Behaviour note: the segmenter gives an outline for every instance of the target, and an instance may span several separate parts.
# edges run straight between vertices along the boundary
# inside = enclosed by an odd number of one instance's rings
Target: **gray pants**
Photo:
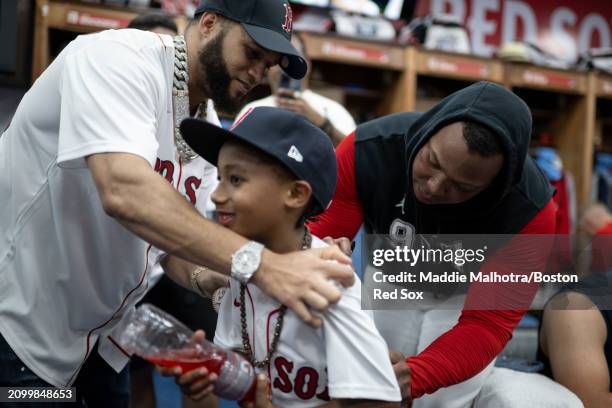
[[[412,407],[417,408],[575,408],[583,407],[581,401],[568,389],[548,378],[538,374],[532,374],[494,367],[494,361],[480,373],[468,380],[439,390],[430,395],[426,395],[414,401]],[[418,354],[428,346],[437,338],[456,324],[461,311],[457,309],[453,310],[377,310],[373,311],[376,326],[391,350],[400,351],[408,356]]]
[[[428,346],[441,335],[450,329],[457,323],[461,310],[444,310],[435,309],[431,310],[377,310],[373,311],[375,323],[380,333],[387,343],[389,349],[399,351],[409,356],[418,354]],[[412,408],[463,408],[470,407],[493,369],[494,361],[481,372],[467,381],[441,389],[430,395],[426,395],[414,401]]]

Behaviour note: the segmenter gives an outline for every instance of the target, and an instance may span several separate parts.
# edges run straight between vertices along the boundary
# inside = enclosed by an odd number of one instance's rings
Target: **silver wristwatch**
[[[232,255],[231,272],[231,277],[246,285],[255,272],[259,269],[261,262],[261,256],[264,246],[256,241],[250,241],[240,248]]]

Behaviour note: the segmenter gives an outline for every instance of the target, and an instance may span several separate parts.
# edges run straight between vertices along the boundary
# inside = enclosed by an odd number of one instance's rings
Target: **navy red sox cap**
[[[184,139],[192,149],[209,162],[217,166],[219,153],[224,143],[230,140],[240,140],[275,158],[300,180],[306,181],[310,184],[317,207],[313,215],[323,212],[330,204],[336,187],[337,167],[335,152],[330,139],[325,133],[315,126],[302,115],[279,108],[271,107],[257,107],[248,110],[243,116],[238,119],[229,131],[199,119],[187,118],[181,123],[180,129]]]
[[[217,13],[227,18],[239,22],[252,39],[259,45],[264,48],[281,54],[280,67],[290,76],[296,79],[300,79],[304,77],[307,71],[307,63],[297,50],[291,45],[292,25],[292,10],[287,0],[202,0],[194,15],[209,11]]]

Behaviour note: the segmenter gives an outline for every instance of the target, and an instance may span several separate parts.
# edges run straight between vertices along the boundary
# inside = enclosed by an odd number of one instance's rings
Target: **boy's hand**
[[[164,376],[174,376],[176,384],[179,385],[183,393],[193,400],[198,401],[207,397],[213,392],[214,384],[218,377],[215,373],[209,373],[208,369],[202,367],[183,374],[181,367],[166,367],[156,366],[159,373]],[[194,333],[192,340],[194,344],[205,340],[205,331],[199,330]]]
[[[390,358],[398,383],[400,390],[402,398],[402,403],[410,406],[412,401],[410,391],[411,391],[410,380],[410,368],[406,362],[405,357],[401,352],[389,350],[389,354]]]
[[[257,381],[255,395],[255,400],[252,402],[245,402],[239,405],[243,408],[279,408],[273,404],[270,399],[270,382],[268,378],[263,374],[258,374],[256,380]]]
[[[332,281],[336,281],[346,287],[352,286],[354,282],[354,271],[351,265],[351,259],[342,253],[338,247],[333,246],[324,248],[301,251],[281,255],[268,251],[264,251],[260,268],[254,275],[251,281],[268,295],[290,308],[305,322],[315,327],[320,326],[321,322],[320,318],[313,316],[309,306],[319,311],[325,311],[330,305],[339,301],[341,296],[341,292]]]
[[[212,298],[213,294],[217,289],[225,287],[225,288],[229,287],[229,278],[228,276],[215,271],[208,268],[203,268],[201,273],[197,276],[197,285],[201,290],[202,294],[206,294],[208,298]]]
[[[181,388],[181,391],[191,399],[195,401],[199,401],[211,395],[214,387],[214,384],[217,379],[217,375],[214,373],[209,373],[207,369],[203,367],[182,374],[182,369],[179,367],[170,368],[157,366],[157,369],[160,374],[164,376],[174,376],[176,384]]]
[[[344,237],[339,238],[335,239],[333,238],[328,236],[323,239],[324,242],[331,246],[336,245],[334,246],[338,246],[341,251],[348,256],[351,256],[353,247],[351,242],[348,238]]]

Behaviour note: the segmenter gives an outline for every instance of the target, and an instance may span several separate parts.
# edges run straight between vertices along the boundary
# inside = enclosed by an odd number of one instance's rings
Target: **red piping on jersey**
[[[70,378],[67,385],[68,386],[79,372],[87,359],[89,355],[90,351],[90,338],[94,331],[101,329],[114,319],[117,314],[121,311],[130,295],[137,289],[141,286],[147,274],[148,270],[148,256],[152,245],[149,245],[146,251],[145,262],[145,268],[140,280],[137,286],[132,289],[127,293],[119,307],[107,321],[89,331],[86,341],[86,352],[84,357],[78,368]]]
[[[128,352],[124,350],[112,336],[108,336],[108,338],[115,347],[127,357],[130,358],[131,356]]]
[[[250,107],[242,116],[239,117],[231,127],[230,130],[231,131],[237,126],[252,112],[254,108]]]
[[[180,190],[179,189],[182,176],[182,161],[180,157],[179,159],[179,173],[176,188],[176,190],[180,192]]]
[[[166,46],[166,45],[161,37],[159,33],[155,33],[158,37],[160,41],[164,47],[165,50]]]
[[[267,320],[266,327],[266,350],[268,354],[270,351],[270,342],[269,335],[270,321],[273,315],[277,313],[281,310],[281,308],[277,308],[269,313]],[[271,378],[271,360],[268,366],[268,378],[272,379]]]
[[[249,289],[247,285],[246,287],[246,291],[248,295],[251,304],[252,312],[253,329],[252,338],[252,347],[253,357],[255,354],[256,345],[255,328],[255,314],[254,303]]]

